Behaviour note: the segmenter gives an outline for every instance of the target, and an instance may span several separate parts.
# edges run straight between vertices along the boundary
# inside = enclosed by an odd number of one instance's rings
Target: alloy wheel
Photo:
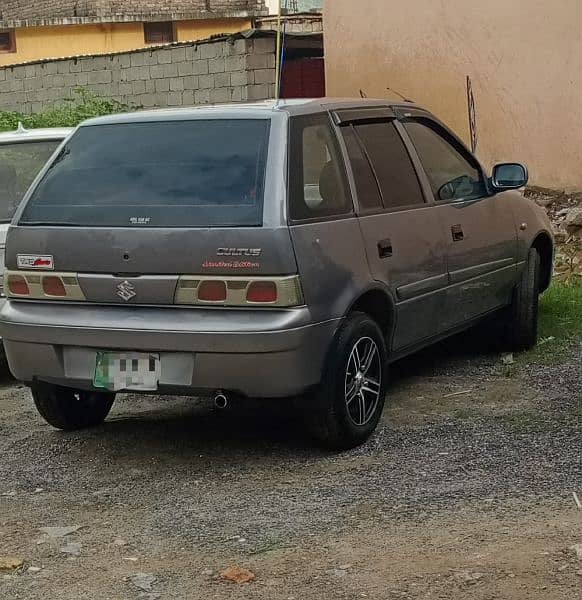
[[[354,344],[347,363],[345,379],[345,399],[348,416],[356,426],[364,426],[372,419],[379,402],[382,383],[382,368],[379,350],[375,341],[369,337],[364,337],[357,340]]]

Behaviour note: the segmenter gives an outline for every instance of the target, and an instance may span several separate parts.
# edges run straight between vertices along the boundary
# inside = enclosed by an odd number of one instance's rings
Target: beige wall
[[[476,100],[479,141],[478,155],[487,166],[501,160],[521,160],[530,166],[532,183],[550,187],[582,189],[582,33],[582,2],[575,0],[412,0],[403,3],[391,0],[326,0],[324,12],[328,91],[329,96],[357,96],[361,88],[370,97],[393,97],[385,88],[390,87],[433,110],[467,141],[468,135],[466,76],[471,76]]]

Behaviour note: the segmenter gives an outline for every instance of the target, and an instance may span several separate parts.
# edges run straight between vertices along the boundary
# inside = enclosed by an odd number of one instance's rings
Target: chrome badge
[[[133,284],[126,280],[117,285],[117,290],[116,294],[123,300],[127,302],[132,299],[137,295],[135,288]]]

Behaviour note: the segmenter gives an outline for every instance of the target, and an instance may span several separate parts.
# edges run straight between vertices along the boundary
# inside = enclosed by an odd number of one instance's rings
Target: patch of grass
[[[85,89],[79,88],[74,91],[74,97],[66,100],[60,105],[39,113],[28,115],[13,111],[0,111],[0,131],[14,131],[20,122],[28,129],[52,127],[74,127],[86,119],[110,114],[135,110],[137,107],[124,104],[115,100],[99,97]]]
[[[582,338],[582,284],[575,281],[569,282],[555,282],[549,290],[542,296],[540,308],[540,340],[537,346],[529,352],[522,355],[521,361],[527,362],[534,361],[546,363],[553,363],[560,359],[571,345],[577,340]]]
[[[511,411],[503,415],[496,415],[493,420],[500,424],[508,431],[517,434],[546,433],[554,430],[560,427],[560,423],[555,418],[550,418],[542,412],[526,411]]]

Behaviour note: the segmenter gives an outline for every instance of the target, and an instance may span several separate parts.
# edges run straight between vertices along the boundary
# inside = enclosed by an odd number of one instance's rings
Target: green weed
[[[74,97],[63,101],[63,103],[40,113],[28,115],[13,111],[0,111],[0,131],[10,131],[15,130],[20,122],[28,129],[55,127],[74,127],[88,118],[135,110],[139,107],[129,105],[110,99],[100,97],[83,88],[77,88],[74,92]]]

